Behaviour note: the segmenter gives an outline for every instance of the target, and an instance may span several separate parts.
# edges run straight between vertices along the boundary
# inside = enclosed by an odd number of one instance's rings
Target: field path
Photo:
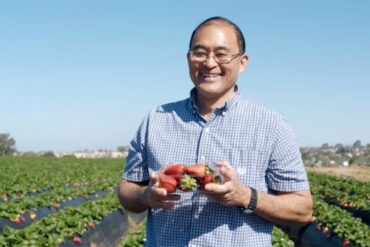
[[[324,173],[329,175],[333,175],[343,177],[354,179],[361,181],[368,182],[370,181],[370,168],[368,165],[367,167],[361,166],[341,167],[309,167],[307,166],[305,167],[307,171],[312,172]]]

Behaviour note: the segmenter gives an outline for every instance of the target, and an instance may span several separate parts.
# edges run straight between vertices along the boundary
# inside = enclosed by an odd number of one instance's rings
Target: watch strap
[[[241,211],[244,213],[248,214],[252,213],[256,210],[257,204],[257,192],[254,188],[250,187],[251,191],[251,196],[249,204],[245,207],[244,206],[240,207]]]

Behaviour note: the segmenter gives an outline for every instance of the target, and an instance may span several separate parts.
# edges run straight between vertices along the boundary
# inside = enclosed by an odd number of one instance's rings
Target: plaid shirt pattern
[[[148,114],[141,124],[136,135],[130,144],[130,148],[126,166],[122,178],[131,181],[140,182],[149,180],[149,174],[162,169],[172,163],[181,163],[189,165],[197,163],[206,163],[212,166],[217,161],[229,161],[236,170],[243,185],[254,187],[258,191],[268,192],[281,191],[289,192],[309,189],[307,178],[294,134],[282,116],[254,103],[242,98],[238,92],[221,108],[216,109],[209,120],[205,121],[199,113],[194,103],[196,92],[193,88],[189,98],[181,101],[160,106]],[[148,209],[146,246],[177,246],[201,247],[210,246],[249,246],[254,247],[271,246],[272,223],[255,214],[247,215],[242,213],[238,207],[225,206],[209,198],[200,192],[185,192],[177,191],[181,196],[181,200],[177,202],[174,209]]]

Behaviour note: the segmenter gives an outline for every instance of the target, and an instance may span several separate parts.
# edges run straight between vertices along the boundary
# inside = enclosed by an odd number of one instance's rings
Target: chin
[[[212,96],[214,97],[219,95],[220,93],[218,89],[213,87],[207,86],[198,86],[197,89],[198,93],[202,95],[202,96],[206,96],[208,97]]]

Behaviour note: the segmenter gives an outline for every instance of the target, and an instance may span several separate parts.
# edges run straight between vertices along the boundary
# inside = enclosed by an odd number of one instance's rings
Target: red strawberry
[[[205,177],[206,173],[206,165],[204,164],[197,164],[186,167],[185,173],[192,176],[193,177],[200,181]]]
[[[173,164],[167,167],[163,172],[165,174],[172,177],[176,180],[178,184],[180,183],[183,175],[185,171],[185,167],[184,165],[179,163],[180,164]]]
[[[89,228],[91,229],[95,227],[95,224],[93,222],[89,222],[88,225]]]
[[[20,217],[21,223],[25,223],[26,221],[27,220],[23,217]]]
[[[160,173],[159,175],[159,179],[160,187],[165,189],[168,193],[174,192],[176,191],[177,183],[176,179],[173,178],[163,173]]]
[[[213,175],[214,173],[214,171],[206,164],[197,164],[186,167],[185,172],[186,174],[190,175],[195,178],[199,181],[201,182],[207,174],[208,175]]]
[[[349,245],[349,241],[347,240],[343,240],[341,246],[342,247],[348,247]]]
[[[72,238],[74,239],[72,241],[76,244],[81,244],[82,242],[81,238],[76,236]]]
[[[21,218],[23,217],[18,216],[20,217],[17,217],[14,221],[13,219],[13,223],[18,224],[16,225],[23,223],[24,223]]]
[[[220,176],[208,175],[206,175],[202,181],[199,187],[199,189],[203,189],[204,190],[205,185],[209,183],[214,183],[219,184],[221,183],[221,179]]]
[[[206,175],[203,180],[202,183],[205,185],[209,183],[211,183],[215,182],[215,178],[211,175]]]
[[[211,175],[206,175],[202,181],[199,186],[199,189],[204,190],[206,184],[211,183],[215,182],[214,181],[214,177]]]

